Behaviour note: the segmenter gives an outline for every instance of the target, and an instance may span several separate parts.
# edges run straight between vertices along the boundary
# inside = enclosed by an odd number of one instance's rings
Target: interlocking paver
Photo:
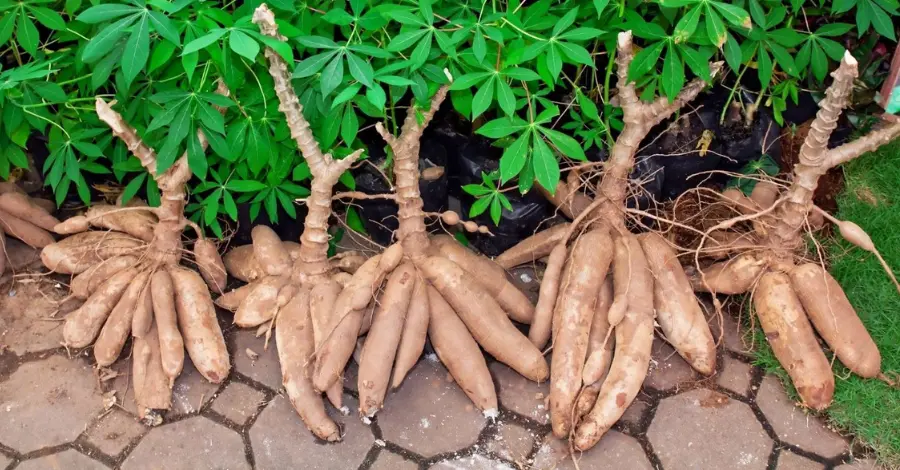
[[[578,464],[577,468],[572,458],[567,458],[560,462],[557,468],[559,470],[577,470],[575,468],[597,470],[654,470],[639,442],[632,437],[615,431],[609,431],[604,435],[596,446],[585,452],[575,454],[575,460]]]
[[[543,424],[549,423],[549,412],[546,406],[546,399],[549,393],[549,382],[539,383],[528,380],[503,364],[494,362],[489,367],[499,388],[497,392],[501,404],[509,409]]]
[[[418,465],[416,463],[405,459],[399,455],[382,449],[377,458],[370,468],[370,470],[418,470]]]
[[[540,446],[535,456],[532,465],[533,470],[552,470],[556,468],[559,463],[569,455],[569,447],[567,441],[557,438],[552,433],[545,435]]]
[[[515,462],[524,462],[531,451],[536,438],[535,432],[512,422],[500,422],[498,425],[499,430],[496,436],[486,443],[487,450],[507,460]]]
[[[279,363],[274,335],[270,339],[268,349],[264,349],[265,341],[264,336],[257,338],[254,330],[240,330],[235,333],[233,342],[234,346],[231,350],[233,354],[233,362],[235,370],[248,377],[274,390],[280,390],[282,386],[281,372]],[[248,349],[253,352],[248,354]]]
[[[697,389],[661,400],[647,434],[655,452],[667,470],[699,468],[755,469],[765,469],[773,444],[748,405],[711,390]]]
[[[313,470],[344,470],[357,468],[363,461],[374,441],[374,437],[368,426],[364,425],[354,413],[346,417],[340,416],[331,406],[326,404],[329,415],[342,425],[343,439],[341,443],[325,443],[312,435],[285,397],[278,395],[262,411],[250,430],[250,438],[257,470],[276,470],[298,468],[298,463],[303,462],[302,468]],[[354,410],[358,408],[358,401],[345,396],[345,405]]]
[[[494,460],[488,457],[478,454],[470,455],[440,462],[430,467],[433,470],[459,470],[463,469],[468,470],[517,470],[517,469],[501,461]]]
[[[68,295],[66,287],[46,278],[23,279],[4,289],[0,293],[0,327],[0,349],[6,348],[17,355],[60,348],[62,341],[62,318],[82,303],[78,301],[70,301],[60,305],[55,303]],[[56,317],[50,317],[55,313]]]
[[[455,382],[451,380],[446,369],[438,361],[427,359],[419,362],[406,378],[400,388],[387,396],[384,409],[378,413],[378,421],[384,439],[427,457],[440,453],[458,450],[475,442],[486,420]]]
[[[751,383],[751,374],[752,368],[750,365],[733,358],[725,354],[724,359],[723,369],[717,376],[717,383],[724,388],[740,395],[746,396],[749,391]]]
[[[64,451],[33,459],[22,462],[16,467],[16,470],[109,470],[107,466],[80,453],[73,449],[69,449]]]
[[[644,384],[658,390],[669,390],[674,389],[678,386],[696,379],[697,375],[686,361],[667,343],[659,338],[655,338],[653,344],[651,365]]]
[[[6,382],[0,384],[0,442],[23,453],[72,441],[85,430],[102,409],[102,403],[91,368],[84,359],[70,360],[61,356],[52,356],[46,359],[21,365]]]
[[[219,384],[214,384],[205,379],[194,366],[189,357],[186,355],[182,373],[176,379],[172,391],[172,405],[170,413],[177,415],[190,414],[199,412],[203,405],[204,405],[212,399],[219,387]]]
[[[104,453],[115,458],[135,439],[143,434],[148,429],[137,421],[135,417],[117,409],[113,409],[104,416],[93,426],[89,429],[86,435],[87,441]]]
[[[779,455],[776,470],[822,470],[824,465],[806,458],[798,455],[786,450],[782,450]]]
[[[3,454],[0,454],[0,468],[4,468],[8,467],[12,460],[11,458]]]
[[[853,461],[836,467],[836,470],[877,470],[881,469],[873,459],[857,459]]]
[[[243,442],[239,434],[202,416],[197,416],[152,429],[139,443],[122,464],[122,470],[180,470],[217,469],[239,470],[251,468],[246,459]]]
[[[255,413],[264,399],[265,395],[261,392],[245,384],[237,382],[231,382],[218,396],[211,406],[212,410],[222,415],[238,425],[244,425]]]
[[[768,376],[763,379],[757,395],[756,401],[779,438],[784,441],[827,458],[837,456],[848,449],[848,443],[844,438],[828,429],[819,418],[807,414],[792,403],[778,379],[772,376]]]

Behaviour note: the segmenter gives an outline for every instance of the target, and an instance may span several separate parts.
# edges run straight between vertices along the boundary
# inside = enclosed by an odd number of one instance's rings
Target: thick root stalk
[[[315,348],[309,311],[309,289],[301,289],[298,293],[284,308],[276,319],[275,336],[285,390],[294,408],[311,432],[319,438],[331,442],[340,440],[340,430],[326,413],[321,395],[314,388],[310,379],[309,370]]]
[[[265,273],[270,276],[280,276],[288,274],[291,269],[290,257],[277,234],[269,227],[260,225],[253,228],[251,232],[253,251],[253,255]]]
[[[709,292],[728,295],[741,294],[748,292],[766,267],[766,260],[749,253],[745,253],[734,258],[714,264],[703,270],[704,276],[698,273],[690,279],[693,290],[699,292]]]
[[[384,294],[375,311],[373,320],[361,353],[358,381],[360,412],[362,416],[371,417],[382,408],[389,384],[391,371],[400,341],[404,322],[416,282],[416,270],[412,263],[407,262],[401,265],[388,276]]]
[[[569,223],[562,223],[542,231],[523,240],[503,253],[494,260],[502,269],[509,269],[523,264],[530,263],[549,255],[552,251],[562,240],[569,230]]]
[[[315,372],[313,376],[313,383],[317,391],[325,391],[340,377],[355,348],[357,339],[363,320],[364,310],[380,285],[385,274],[395,268],[402,257],[402,247],[398,244],[391,246],[388,250],[367,260],[353,276],[349,285],[342,290],[335,301],[334,314],[325,334],[325,340],[318,347]]]
[[[606,280],[601,284],[594,309],[594,315],[591,327],[588,345],[588,353],[583,372],[583,383],[587,385],[600,382],[607,373],[611,364],[615,341],[615,337],[612,333],[612,328],[609,323],[608,314],[613,298],[612,276],[607,276]]]
[[[85,232],[70,236],[58,242],[45,246],[41,253],[42,262],[51,271],[64,274],[78,274],[83,272],[111,257],[133,253],[145,246],[144,242],[128,235],[117,232]]]
[[[557,297],[560,285],[562,272],[568,252],[565,244],[560,243],[556,246],[550,254],[541,284],[539,292],[538,302],[535,308],[535,314],[528,333],[529,340],[541,350],[546,345],[551,335],[552,325]]]
[[[12,192],[0,194],[0,210],[1,210],[13,216],[28,222],[46,231],[53,231],[54,227],[61,222],[57,218],[53,216],[44,208],[34,203],[33,199],[23,194]]]
[[[586,233],[576,240],[560,281],[561,291],[556,305],[559,321],[552,354],[550,386],[550,410],[553,432],[557,437],[564,438],[569,435],[573,422],[572,414],[577,396],[581,389],[583,370],[587,356],[589,338],[599,291],[606,277],[612,257],[611,240],[607,229],[601,228]]]
[[[256,327],[272,319],[277,312],[279,295],[291,279],[286,274],[277,276],[266,276],[260,281],[252,284],[253,287],[237,309],[234,318],[234,323],[240,327],[245,328]]]
[[[416,264],[426,279],[440,292],[442,297],[450,304],[481,346],[498,360],[508,365],[525,377],[539,382],[547,379],[549,372],[547,363],[539,350],[523,335],[515,327],[497,302],[470,276],[460,267],[451,261],[441,257],[431,256]]]
[[[619,420],[638,393],[649,368],[653,335],[653,326],[654,318],[652,300],[653,281],[639,243],[632,235],[624,235],[625,241],[629,248],[630,276],[626,315],[615,328],[616,340],[616,349],[609,372],[602,385],[594,407],[577,429],[574,438],[574,447],[579,450],[586,450],[594,446],[607,431]],[[618,276],[620,271],[616,270],[613,275]]]
[[[210,289],[217,294],[223,294],[227,280],[227,273],[222,259],[215,244],[211,241],[207,239],[198,239],[194,244],[194,255],[198,270]]]
[[[715,344],[704,314],[695,296],[688,279],[674,251],[662,237],[654,233],[649,233],[639,236],[650,270],[654,277],[654,305],[658,321],[667,340],[693,368],[704,375],[710,375],[715,372],[716,360]]]
[[[828,407],[832,400],[834,388],[834,379],[829,362],[820,347],[802,305],[793,288],[789,276],[782,273],[769,271],[762,275],[753,297],[753,304],[767,339],[780,363],[788,373],[804,404],[814,409],[820,410]]]
[[[168,269],[174,287],[176,312],[178,317],[178,324],[185,346],[193,363],[199,372],[210,382],[219,383],[227,377],[231,366],[223,335],[217,321],[215,310],[208,288],[200,275],[193,271],[170,265]]]
[[[122,270],[136,265],[138,261],[138,257],[125,255],[127,256],[119,256],[108,259],[91,267],[87,270],[75,276],[70,283],[70,291],[76,298],[87,299],[99,286],[113,275]]]
[[[171,394],[170,382],[163,369],[158,334],[154,324],[146,336],[140,338],[136,338],[134,344],[133,372],[135,391],[135,398],[139,416],[142,420],[151,421],[153,410],[168,410],[171,405]]]
[[[137,270],[132,268],[117,273],[101,285],[97,292],[87,299],[85,303],[67,317],[63,329],[63,337],[67,347],[80,348],[89,346],[97,336],[113,309],[119,302],[128,286],[137,274]]]
[[[531,324],[534,314],[534,306],[526,296],[508,280],[505,270],[488,258],[477,255],[455,241],[452,237],[444,235],[432,237],[432,246],[437,253],[452,261],[478,280],[481,286],[492,295],[511,319],[521,323]]]
[[[439,358],[462,389],[478,408],[488,414],[496,413],[498,403],[493,381],[481,350],[464,323],[459,318],[453,309],[434,287],[427,286],[429,304],[430,320],[428,328],[431,341]]]
[[[881,355],[877,346],[856,313],[841,287],[831,275],[819,265],[810,263],[796,267],[789,273],[792,285],[803,307],[816,330],[845,366],[858,375],[867,378],[875,378],[881,372]]]
[[[102,367],[106,367],[115,362],[122,350],[131,330],[134,313],[149,282],[150,274],[148,270],[138,274],[128,286],[119,301],[106,320],[94,344],[93,351],[97,364]]]
[[[182,371],[184,362],[184,342],[177,324],[174,288],[171,277],[166,270],[158,270],[153,274],[150,285],[155,323],[159,337],[163,369],[170,382],[170,389]]]
[[[424,349],[428,334],[429,326],[429,296],[426,282],[417,274],[415,284],[404,324],[400,342],[397,351],[392,378],[392,388],[398,388],[408,373],[416,364]]]

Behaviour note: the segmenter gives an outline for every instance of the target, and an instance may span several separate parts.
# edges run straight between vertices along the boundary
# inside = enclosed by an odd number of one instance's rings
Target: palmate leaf
[[[121,62],[123,74],[127,83],[131,83],[143,69],[149,57],[149,23],[147,15],[142,15],[133,29],[126,43]]]

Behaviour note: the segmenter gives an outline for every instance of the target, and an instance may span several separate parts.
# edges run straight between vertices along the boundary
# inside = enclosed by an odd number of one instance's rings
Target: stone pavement
[[[173,406],[160,427],[148,428],[136,421],[129,381],[130,366],[123,361],[102,375],[92,368],[89,350],[71,356],[59,346],[61,323],[50,317],[55,301],[65,296],[65,287],[50,278],[29,278],[0,287],[0,469],[32,470],[105,469],[141,470],[216,469],[387,469],[496,469],[500,470],[549,469],[766,469],[781,470],[877,468],[861,449],[791,403],[779,382],[750,365],[733,320],[726,321],[717,375],[701,380],[667,344],[655,341],[653,367],[639,396],[620,422],[591,451],[571,456],[564,442],[551,438],[546,407],[547,385],[528,382],[500,363],[490,363],[501,405],[500,417],[492,421],[481,417],[433,354],[426,354],[399,390],[388,395],[386,406],[369,425],[356,418],[355,363],[345,376],[345,405],[353,411],[346,417],[330,409],[343,428],[344,442],[330,445],[313,439],[280,391],[278,356],[250,331],[226,330],[235,370],[223,385],[210,385],[188,364],[174,387]]]

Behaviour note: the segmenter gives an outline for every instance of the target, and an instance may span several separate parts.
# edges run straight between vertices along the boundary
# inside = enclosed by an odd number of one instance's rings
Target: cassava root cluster
[[[54,232],[70,236],[44,247],[41,254],[42,262],[53,272],[74,275],[70,284],[72,297],[85,300],[81,306],[67,316],[63,329],[64,344],[69,348],[83,348],[92,345],[98,367],[108,367],[118,359],[129,336],[134,338],[132,356],[132,380],[139,416],[151,425],[162,421],[158,411],[170,409],[172,387],[183,367],[185,349],[200,373],[209,381],[220,384],[230,372],[230,362],[209,289],[220,293],[226,283],[226,273],[215,244],[199,235],[190,254],[200,273],[181,265],[186,251],[181,238],[185,226],[191,224],[183,215],[185,200],[184,186],[191,174],[185,154],[165,172],[158,172],[155,153],[108,103],[97,97],[96,112],[156,180],[161,192],[161,205],[153,209],[138,201],[124,206],[94,205],[83,215],[73,217],[52,227]],[[198,132],[202,147],[206,147],[206,138]],[[221,85],[220,93],[228,94]]]
[[[4,273],[7,267],[6,236],[11,236],[34,248],[42,248],[56,241],[51,232],[59,222],[52,214],[55,208],[52,201],[30,197],[13,182],[0,182],[0,276]]]

